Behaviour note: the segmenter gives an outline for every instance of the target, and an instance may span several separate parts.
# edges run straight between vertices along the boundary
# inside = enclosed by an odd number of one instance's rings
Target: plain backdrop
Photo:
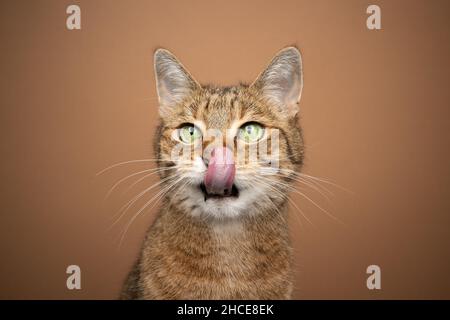
[[[155,166],[151,161],[125,164],[96,177],[97,172],[115,163],[132,160],[153,158],[152,141],[157,119],[157,103],[151,56],[158,46],[172,50],[200,82],[225,85],[253,81],[277,51],[287,45],[296,44],[302,52],[304,67],[304,89],[300,106],[306,145],[304,173],[329,180],[341,187],[321,182],[328,199],[313,189],[297,185],[317,206],[298,194],[292,194],[291,198],[311,223],[292,205],[290,222],[295,258],[295,299],[450,298],[450,254],[449,81],[449,1],[196,1],[7,1],[0,3],[1,66],[0,107],[0,298],[51,299],[116,299],[123,281],[138,253],[146,230],[153,220],[159,204],[135,218],[119,247],[122,232],[142,204],[158,191],[147,195],[118,220],[117,211],[138,192],[158,180],[154,175],[127,189],[140,175],[127,180],[105,200],[105,195],[115,182],[128,175]],[[382,15],[382,30],[371,31],[366,28],[366,8],[371,4],[380,5]],[[82,291],[69,291],[66,287],[66,267],[79,264],[82,274]],[[366,286],[366,267],[379,264],[382,273],[381,290],[369,291]],[[81,30],[66,30],[66,7],[77,3],[81,9]]]

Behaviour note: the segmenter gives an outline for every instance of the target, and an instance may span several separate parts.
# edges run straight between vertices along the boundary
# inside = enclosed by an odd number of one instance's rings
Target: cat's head
[[[277,211],[284,206],[294,172],[301,166],[303,159],[303,144],[301,130],[298,124],[298,106],[303,86],[301,55],[295,47],[289,47],[280,51],[251,85],[239,85],[232,87],[216,87],[200,85],[174,55],[164,49],[158,49],[154,55],[154,62],[161,122],[155,138],[155,151],[161,171],[163,190],[167,195],[166,201],[193,215],[203,215],[216,218],[231,218],[268,211]]]

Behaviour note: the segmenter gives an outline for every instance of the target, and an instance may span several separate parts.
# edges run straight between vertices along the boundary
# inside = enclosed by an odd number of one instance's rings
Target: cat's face
[[[301,58],[298,49],[291,47],[280,51],[252,85],[242,85],[226,88],[215,88],[198,84],[188,72],[169,51],[158,49],[155,54],[155,70],[160,108],[161,123],[155,141],[156,156],[159,160],[163,190],[167,195],[167,201],[193,215],[203,215],[216,218],[229,218],[271,210],[279,210],[285,202],[292,174],[303,162],[303,143],[300,128],[297,123],[298,103],[301,95],[302,83]]]

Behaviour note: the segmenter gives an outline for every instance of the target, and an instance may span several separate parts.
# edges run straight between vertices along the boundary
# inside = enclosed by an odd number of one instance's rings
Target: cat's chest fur
[[[289,299],[292,288],[290,269],[291,256],[285,224],[279,215],[261,216],[259,224],[256,220],[239,220],[224,222],[205,222],[197,218],[186,216],[177,216],[173,213],[164,212],[149,230],[138,265],[134,272],[137,272],[134,286],[138,289],[134,298],[153,299]]]

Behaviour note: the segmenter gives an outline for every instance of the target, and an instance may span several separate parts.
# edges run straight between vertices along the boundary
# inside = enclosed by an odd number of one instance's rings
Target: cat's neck
[[[291,278],[292,250],[289,241],[285,207],[275,211],[266,211],[226,220],[210,219],[194,216],[171,205],[162,206],[160,214],[147,234],[141,258],[142,277],[151,284],[159,282],[158,286],[152,285],[143,296],[164,298],[171,297],[188,297],[192,298],[205,297],[213,299],[241,299],[245,297],[251,299],[263,298],[268,299],[288,298],[292,289]],[[177,288],[167,296],[160,292],[160,288]]]
[[[194,214],[189,210],[168,201],[163,206],[159,217],[164,220],[165,228],[175,228],[180,235],[188,233],[195,234],[206,240],[220,239],[225,240],[229,237],[236,239],[252,237],[264,241],[270,238],[279,238],[283,241],[288,241],[288,226],[287,203],[282,203],[276,210],[272,208],[260,209],[262,208],[253,207],[246,212],[243,212],[241,216],[226,218],[219,218],[203,215],[198,213]]]

